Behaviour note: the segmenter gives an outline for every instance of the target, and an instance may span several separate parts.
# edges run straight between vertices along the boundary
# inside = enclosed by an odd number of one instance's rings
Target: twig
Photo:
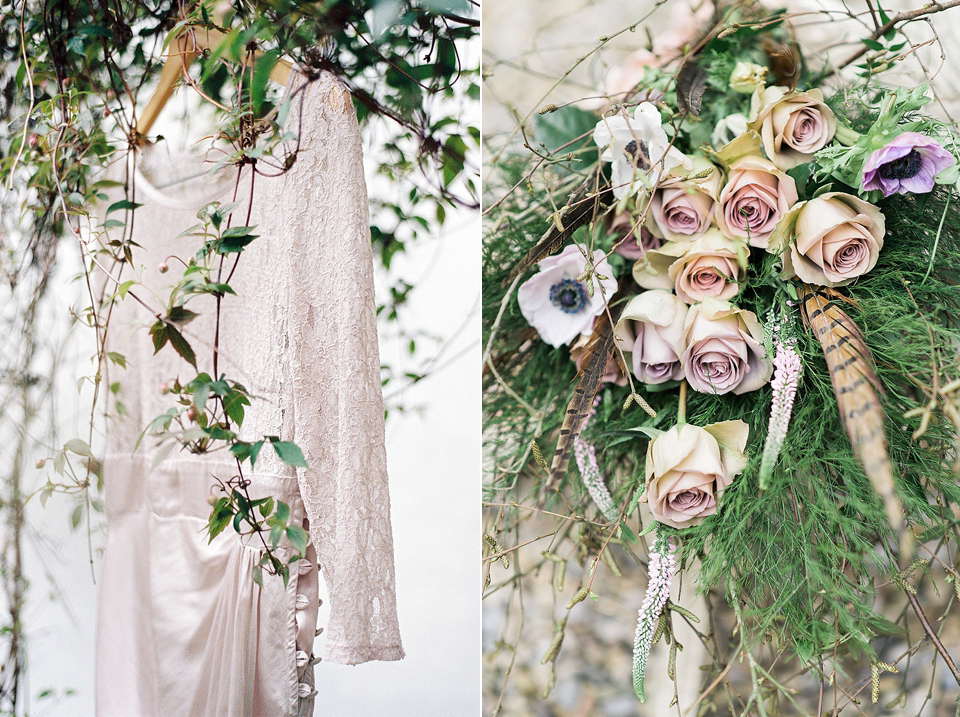
[[[949,0],[948,2],[942,3],[933,2],[920,9],[898,13],[885,24],[874,32],[869,39],[875,41],[892,29],[896,24],[927,15],[938,13],[953,7],[960,5],[960,0]],[[835,74],[857,60],[870,50],[865,44],[860,49],[835,68],[831,74]]]
[[[908,591],[904,591],[911,606],[916,613],[927,635],[947,665],[954,677],[958,685],[960,685],[960,671],[936,634],[925,615],[919,602],[915,596]]]

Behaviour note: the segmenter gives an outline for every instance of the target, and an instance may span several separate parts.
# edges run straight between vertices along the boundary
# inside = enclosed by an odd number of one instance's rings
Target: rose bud
[[[656,520],[676,528],[684,528],[699,524],[706,517],[716,512],[719,499],[723,492],[744,468],[747,461],[744,451],[749,434],[749,426],[740,419],[700,427],[689,424],[677,425],[649,442],[646,457],[646,491],[640,501],[649,503],[650,510]]]
[[[766,384],[773,372],[772,362],[766,357],[763,328],[753,312],[736,308],[728,303],[707,297],[701,303],[691,307],[685,319],[683,344],[684,350],[680,357],[688,383],[695,391],[720,395],[728,393],[740,394],[756,390]]]
[[[631,365],[634,375],[645,384],[658,384],[683,378],[683,370],[679,360],[683,328],[687,307],[677,297],[666,291],[655,290],[642,293],[632,298],[624,308],[615,330],[615,337]]]
[[[734,68],[729,79],[729,88],[735,92],[743,94],[751,94],[756,90],[763,87],[765,85],[768,69],[763,66],[748,62],[738,61]]]
[[[158,267],[158,271],[162,274],[168,272],[169,268],[168,264],[165,262],[161,262]]]
[[[188,419],[188,420],[192,421],[196,420],[198,416],[198,412],[195,406],[191,405],[186,414]]]
[[[726,236],[747,239],[750,245],[761,248],[766,247],[768,239],[779,221],[798,200],[798,195],[795,180],[763,157],[748,155],[738,159],[730,165],[727,183],[720,193],[715,213],[718,226]]]
[[[701,235],[711,226],[714,207],[722,181],[722,171],[703,157],[695,157],[691,159],[692,167],[688,171],[681,167],[676,168],[659,183],[651,198],[647,226],[653,234],[662,236],[668,240],[678,242],[689,241]]]
[[[32,149],[36,149],[39,143],[39,135],[35,133],[31,133],[28,138],[28,146]]]
[[[823,102],[823,93],[818,89],[812,89],[806,92],[789,91],[784,87],[769,87],[757,90],[753,95],[749,119],[751,128],[760,133],[766,154],[780,169],[787,170],[811,160],[813,154],[833,139],[836,129],[835,115]]]
[[[877,207],[849,194],[830,192],[798,205],[790,212],[771,237],[767,252],[781,254],[783,263],[781,278],[799,277],[803,282],[830,287],[846,285],[873,268],[877,261],[885,233],[885,219]]]
[[[36,462],[35,466],[37,469],[41,469],[45,465],[46,459],[38,459]]]

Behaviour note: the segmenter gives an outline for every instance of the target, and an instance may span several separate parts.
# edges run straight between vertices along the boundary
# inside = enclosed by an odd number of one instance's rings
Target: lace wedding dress
[[[179,377],[184,384],[196,374],[168,346],[155,355],[147,329],[157,318],[129,296],[113,309],[107,347],[126,356],[127,370],[112,372],[123,414],[111,423],[104,472],[108,532],[101,579],[97,655],[97,713],[99,717],[296,717],[313,714],[313,645],[317,619],[318,568],[331,600],[324,658],[346,664],[403,658],[397,618],[368,214],[359,132],[350,98],[332,74],[294,90],[288,127],[301,138],[296,160],[290,171],[271,178],[226,168],[211,176],[200,158],[171,156],[159,145],[144,152],[136,181],[133,240],[142,247],[133,255],[144,285],[130,289],[159,311],[177,278],[176,266],[195,255],[203,239],[177,235],[198,222],[197,212],[206,202],[240,200],[232,225],[245,224],[247,199],[253,184],[252,219],[258,238],[244,251],[221,310],[219,371],[243,384],[255,398],[247,411],[240,437],[253,441],[272,434],[302,447],[308,470],[286,467],[266,445],[253,469],[243,468],[253,498],[270,495],[289,504],[293,520],[308,527],[311,544],[308,560],[294,565],[286,588],[279,577],[264,575],[261,589],[252,578],[264,548],[257,537],[243,539],[229,527],[209,544],[205,529],[216,481],[237,475],[237,466],[223,452],[199,456],[176,450],[154,467],[158,450],[149,436],[133,451],[142,430],[174,403],[159,388]],[[212,374],[215,300],[204,296],[187,304],[201,316],[183,328],[202,370]],[[293,548],[283,542],[278,555],[287,558]],[[161,262],[172,268],[161,275]]]

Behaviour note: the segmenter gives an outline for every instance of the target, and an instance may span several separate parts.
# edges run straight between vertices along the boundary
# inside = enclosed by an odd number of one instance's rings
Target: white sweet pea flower
[[[670,145],[668,138],[661,125],[661,115],[652,103],[643,102],[635,110],[633,118],[617,115],[601,119],[594,131],[594,141],[602,149],[601,160],[612,163],[612,184],[615,197],[620,200],[643,189],[652,189],[666,172],[677,166],[691,167],[690,160]]]
[[[712,144],[715,149],[720,149],[734,139],[744,134],[747,130],[747,118],[742,114],[736,112],[725,117],[718,122],[711,136],[711,140]]]

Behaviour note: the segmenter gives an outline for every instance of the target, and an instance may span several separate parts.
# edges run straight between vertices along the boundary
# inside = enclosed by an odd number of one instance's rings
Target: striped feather
[[[594,327],[591,339],[585,348],[581,368],[580,378],[572,398],[567,407],[558,442],[552,460],[549,477],[544,490],[544,496],[558,485],[566,473],[575,439],[578,437],[592,409],[594,400],[600,387],[609,358],[614,349],[614,336],[613,327],[604,313]]]
[[[856,456],[876,492],[883,500],[889,521],[896,530],[903,527],[903,511],[895,492],[892,465],[889,458],[884,426],[885,415],[878,396],[882,391],[882,386],[874,371],[872,357],[862,334],[853,321],[830,297],[843,298],[838,292],[802,283],[798,290],[804,320],[822,346],[842,420]]]
[[[552,223],[536,245],[515,266],[508,277],[510,282],[542,259],[555,253],[571,238],[575,230],[590,221],[613,202],[614,197],[611,189],[607,188],[592,196],[590,189],[593,182],[589,179],[569,196],[567,203],[560,211],[559,220]]]

